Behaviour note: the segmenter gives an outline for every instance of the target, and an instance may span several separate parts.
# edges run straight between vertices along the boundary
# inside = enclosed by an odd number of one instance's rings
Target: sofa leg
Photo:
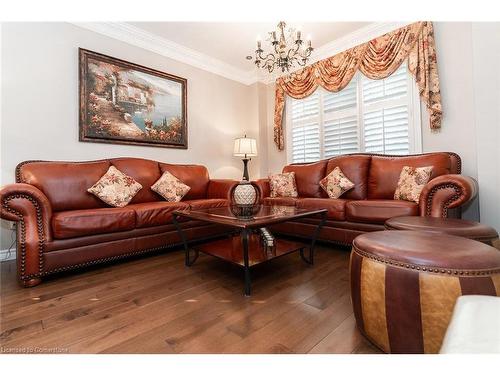
[[[22,280],[20,281],[22,286],[25,287],[33,287],[40,284],[42,282],[41,278],[30,278],[32,279]]]

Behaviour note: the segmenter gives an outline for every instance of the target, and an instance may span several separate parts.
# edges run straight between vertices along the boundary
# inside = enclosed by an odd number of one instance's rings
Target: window
[[[414,80],[407,71],[406,65],[403,64],[395,73],[383,80],[371,80],[359,73],[355,75],[347,87],[335,94],[320,88],[310,96],[303,99],[288,99],[287,108],[287,140],[290,152],[289,162],[310,162],[343,154],[359,152],[367,152],[389,154],[405,154],[421,152],[419,97],[415,97]]]

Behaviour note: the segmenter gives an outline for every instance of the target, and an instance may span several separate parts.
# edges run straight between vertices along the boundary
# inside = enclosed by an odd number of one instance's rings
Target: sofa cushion
[[[182,182],[190,187],[190,189],[184,198],[184,200],[199,199],[206,199],[209,182],[209,176],[207,168],[201,165],[180,165],[161,163],[160,164],[161,173],[168,171]]]
[[[433,168],[432,166],[426,167],[421,167],[417,168],[405,166],[401,172],[397,187],[394,196],[394,200],[401,200],[412,201],[418,203],[421,192],[424,187],[429,181]]]
[[[189,205],[192,210],[204,209],[221,207],[225,207],[229,205],[229,201],[225,199],[196,199],[194,200],[184,201],[185,203]]]
[[[125,174],[113,166],[110,166],[107,172],[90,188],[87,191],[111,206],[118,207],[123,207],[127,205],[139,191],[144,187],[131,177]]]
[[[298,197],[298,193],[296,185],[295,176],[295,172],[288,172],[286,173],[269,175],[270,197]]]
[[[342,195],[342,199],[349,199],[358,200],[367,198],[368,182],[368,177],[372,155],[344,155],[332,158],[328,162],[325,175],[327,175],[333,171],[337,167],[339,167],[347,178],[354,183],[355,187]]]
[[[135,211],[128,206],[121,208],[105,208],[65,211],[54,213],[52,219],[52,226],[54,238],[59,239],[71,238],[83,236],[124,231],[135,229]]]
[[[151,189],[163,197],[166,201],[171,202],[180,202],[190,189],[190,187],[183,183],[169,172],[165,171],[160,178],[152,185]]]
[[[335,169],[331,172],[324,178],[320,181],[320,185],[324,190],[328,194],[329,198],[337,199],[345,193],[350,190],[355,186],[343,173],[339,167],[335,167]]]
[[[438,176],[450,173],[452,167],[450,155],[447,153],[433,153],[428,154],[409,156],[394,157],[376,156],[372,156],[368,182],[368,199],[393,199],[401,172],[404,166],[417,167],[421,167],[432,166],[433,168],[430,180]],[[346,177],[350,178],[347,172]]]
[[[334,220],[341,221],[345,220],[345,205],[350,201],[343,199],[319,198],[301,198],[296,202],[296,207],[305,209],[309,209],[313,210],[318,209],[327,209],[328,211],[327,216],[328,220]]]
[[[324,178],[326,174],[325,172],[327,161],[321,161],[314,163],[306,164],[288,165],[284,167],[282,172],[285,173],[294,172],[297,189],[299,197],[328,197],[319,185],[320,180]]]
[[[387,219],[398,216],[418,216],[419,208],[418,204],[412,202],[397,200],[360,200],[356,201],[351,201],[346,204],[346,221],[360,222],[377,223],[383,224]]]
[[[262,201],[264,205],[276,205],[291,206],[295,206],[297,201],[298,201],[298,198],[288,197],[277,197],[275,198],[267,197],[262,200]]]
[[[178,210],[189,210],[189,205],[184,202],[168,202],[162,201],[160,202],[153,202],[141,203],[127,206],[135,211],[136,219],[136,228],[142,228],[168,224],[172,223],[172,212]]]

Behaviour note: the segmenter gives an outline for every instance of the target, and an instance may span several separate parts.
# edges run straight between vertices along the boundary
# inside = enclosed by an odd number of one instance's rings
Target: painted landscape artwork
[[[86,50],[80,48],[80,140],[84,141],[157,146],[162,147],[187,148],[186,91],[186,80],[182,78]]]

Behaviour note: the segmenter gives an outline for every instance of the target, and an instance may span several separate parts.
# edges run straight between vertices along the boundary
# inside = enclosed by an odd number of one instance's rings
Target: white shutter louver
[[[320,159],[319,109],[319,94],[316,92],[304,99],[291,101],[292,143],[292,162],[312,162]]]
[[[323,109],[324,131],[323,135],[324,141],[324,157],[328,158],[336,155],[359,152],[359,138],[357,114],[357,79],[353,78],[349,84],[341,91],[334,93],[324,91],[323,96]]]
[[[390,76],[382,80],[375,80],[363,79],[362,89],[364,116],[363,114],[364,130],[364,144],[366,152],[393,154],[409,154],[409,132],[408,128],[409,120],[407,93],[408,82],[406,65],[403,64],[399,69]]]

